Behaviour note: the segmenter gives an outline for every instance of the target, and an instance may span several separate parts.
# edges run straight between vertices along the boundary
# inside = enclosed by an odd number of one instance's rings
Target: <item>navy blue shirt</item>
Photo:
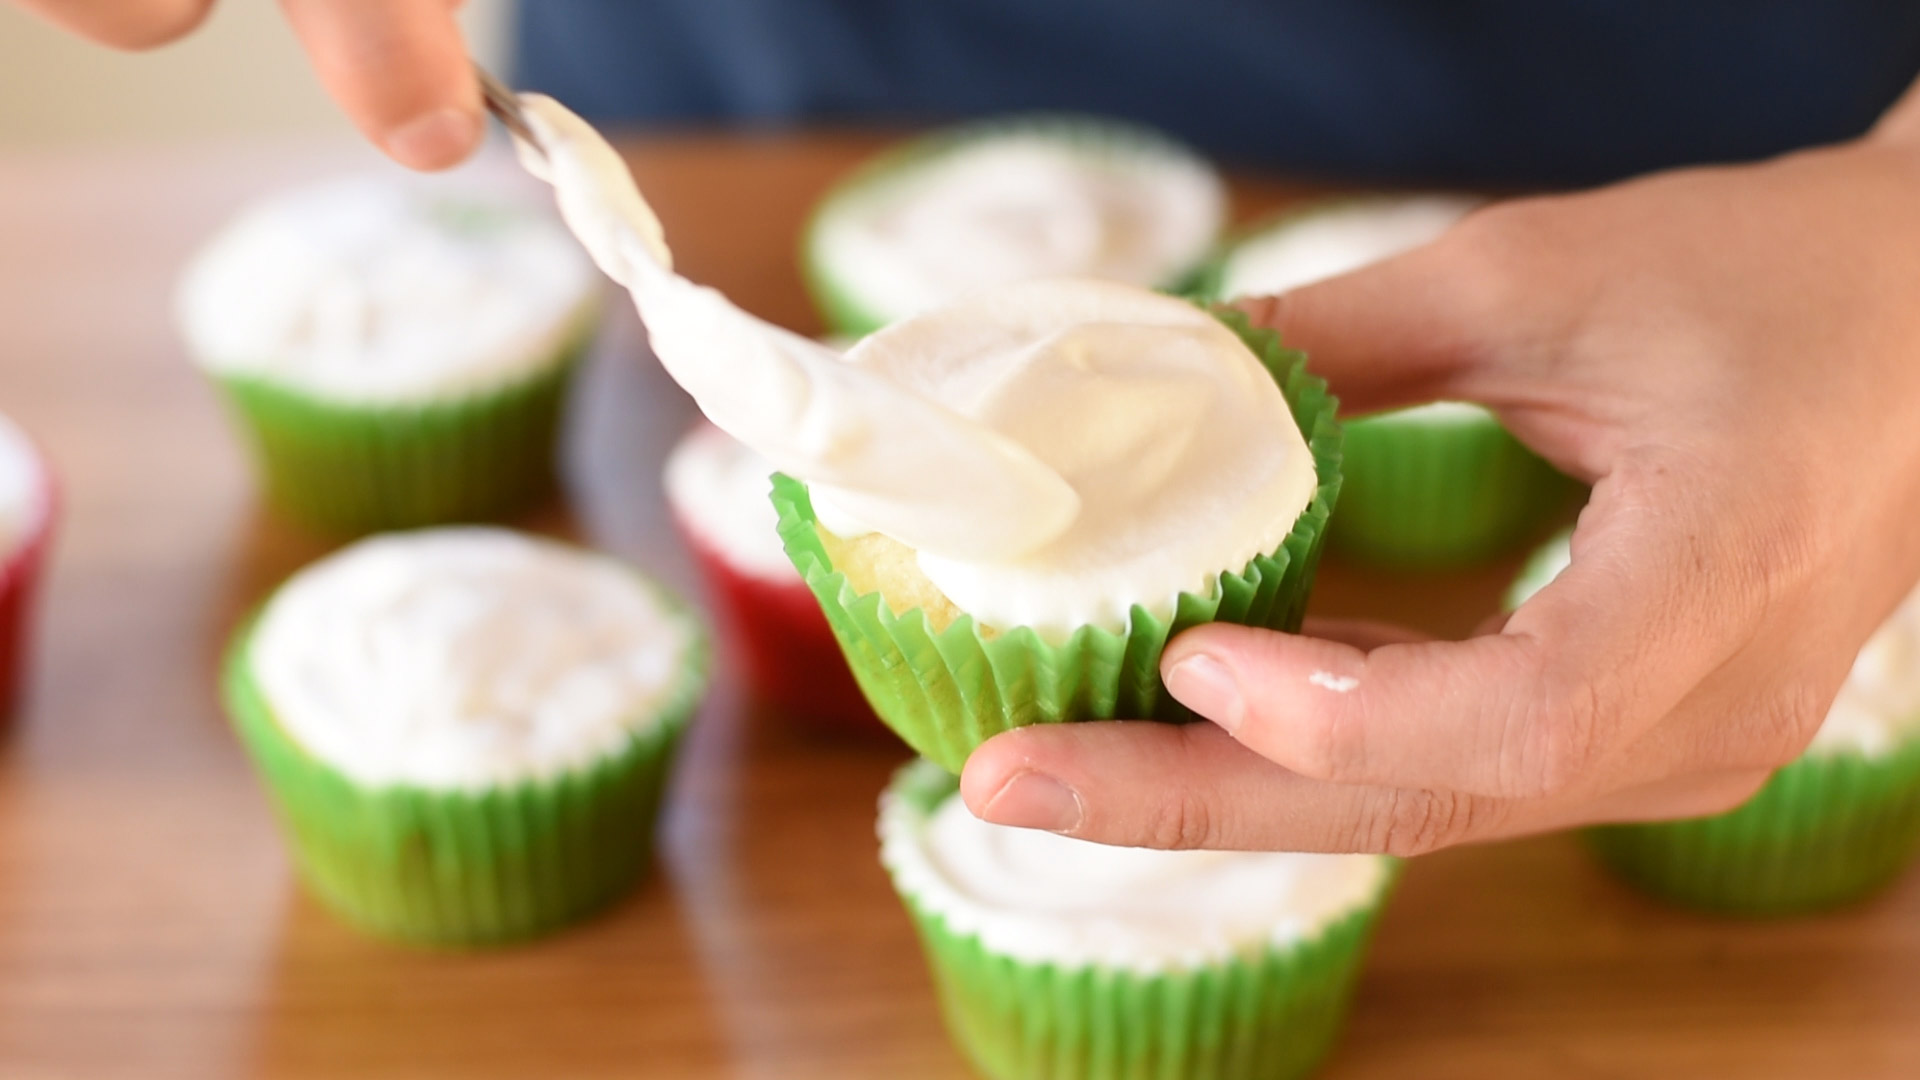
[[[1027,109],[1090,110],[1155,124],[1228,161],[1345,178],[1560,184],[1594,182],[1675,164],[1752,158],[1859,134],[1920,72],[1920,4],[1912,0],[701,0],[528,0],[520,5],[517,76],[526,87],[549,91],[597,122],[613,124],[916,122]]]

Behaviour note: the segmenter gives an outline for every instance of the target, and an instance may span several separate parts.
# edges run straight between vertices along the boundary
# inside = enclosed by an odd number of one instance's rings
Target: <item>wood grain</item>
[[[211,685],[216,656],[237,615],[282,577],[330,547],[259,514],[238,445],[170,330],[167,291],[186,252],[244,196],[368,159],[351,148],[281,148],[0,160],[0,406],[46,441],[66,482],[68,512],[45,614],[34,705],[0,750],[0,1077],[547,1077],[956,1078],[966,1074],[944,1039],[910,930],[873,858],[872,799],[903,753],[890,743],[810,741],[745,708],[725,669],[698,723],[673,795],[657,872],[632,898],[593,924],[532,947],[475,955],[412,952],[356,937],[299,894],[256,784],[221,718]],[[1721,922],[1663,910],[1608,882],[1566,837],[1442,853],[1412,865],[1383,927],[1330,1079],[1395,1078],[1920,1076],[1920,878],[1858,910],[1786,924]],[[814,329],[791,259],[797,224],[821,187],[879,140],[846,134],[763,138],[666,137],[632,144],[632,156],[691,272],[790,326]],[[646,356],[632,319],[616,317],[585,378],[568,447],[569,501],[522,524],[602,546],[693,592],[691,569],[663,517],[657,464],[692,412]],[[1389,578],[1330,565],[1316,610],[1397,617],[1457,635],[1486,615],[1511,566],[1434,580]],[[1277,207],[1306,189],[1249,179],[1236,187],[1241,216]]]

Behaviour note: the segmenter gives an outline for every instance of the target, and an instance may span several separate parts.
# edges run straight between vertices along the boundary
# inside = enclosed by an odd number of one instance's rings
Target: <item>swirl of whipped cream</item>
[[[247,647],[251,672],[278,725],[297,743],[355,780],[371,785],[406,784],[438,789],[468,789],[551,777],[618,751],[634,732],[652,724],[683,675],[699,636],[689,617],[669,606],[645,580],[615,560],[499,529],[453,528],[381,536],[361,542],[296,574],[267,604]]]
[[[929,816],[909,800],[893,795],[883,798],[879,824],[882,859],[901,891],[945,920],[957,933],[977,935],[988,950],[1027,962],[1115,968],[1148,972],[1195,967],[1312,939],[1343,917],[1376,902],[1390,878],[1390,861],[1380,856],[1224,851],[1167,851],[1107,846],[1040,831],[988,824],[973,817],[958,797],[947,798]]]
[[[341,402],[401,403],[493,388],[552,363],[567,345],[584,335],[601,291],[591,264],[551,217],[480,186],[376,175],[348,177],[281,194],[246,209],[192,260],[175,300],[180,324],[198,360],[212,372],[260,376]]]
[[[1809,756],[1855,754],[1871,758],[1890,754],[1920,735],[1920,588],[1909,594],[1861,648],[1827,715],[1805,752]],[[1528,561],[1509,594],[1508,607],[1517,607],[1550,583],[1571,563],[1570,534],[1563,533],[1550,541]]]
[[[988,625],[1064,633],[1081,624],[1123,627],[1132,604],[1166,614],[1180,591],[1208,592],[1220,574],[1280,545],[1316,489],[1312,458],[1281,393],[1256,356],[1230,331],[1188,303],[1129,286],[1083,279],[1005,285],[871,335],[844,355],[756,318],[672,272],[661,229],[617,155],[591,128],[547,97],[521,96],[541,149],[521,148],[527,168],[554,183],[563,215],[611,276],[630,287],[658,358],[714,423],[812,487],[823,523],[836,532],[875,530],[917,551],[921,569],[954,603]]]
[[[38,453],[26,436],[10,419],[0,415],[0,560],[4,560],[33,533],[47,509],[46,481]]]
[[[843,191],[823,208],[813,228],[814,253],[834,277],[877,316],[890,321],[928,311],[981,288],[1037,277],[1081,276],[1158,287],[1200,260],[1220,229],[1226,207],[1223,187],[1211,168],[1182,148],[1142,133],[1114,133],[1089,121],[1085,130],[1063,124],[1057,132],[1042,126],[954,138],[957,144],[879,173]]]

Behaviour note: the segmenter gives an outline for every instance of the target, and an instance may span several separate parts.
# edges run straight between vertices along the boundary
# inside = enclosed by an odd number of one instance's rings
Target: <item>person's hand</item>
[[[1894,114],[1868,140],[1754,166],[1678,171],[1579,195],[1511,201],[1474,214],[1429,247],[1331,281],[1244,305],[1255,321],[1277,327],[1356,412],[1445,398],[1485,402],[1528,445],[1595,488],[1574,535],[1572,566],[1503,623],[1466,642],[1428,642],[1378,626],[1316,624],[1303,637],[1219,624],[1194,629],[1170,643],[1160,669],[1172,694],[1213,723],[1112,722],[1028,727],[998,736],[972,754],[961,783],[966,805],[986,820],[1126,845],[1419,853],[1449,845],[1586,823],[1699,815],[1733,808],[1809,742],[1861,645],[1920,575],[1920,150],[1906,144],[1920,118]]]
[[[309,55],[324,85],[365,135],[399,163],[418,169],[441,169],[460,163],[479,145],[484,129],[481,101],[455,15],[463,0],[281,0],[281,7]],[[53,22],[99,43],[125,49],[149,49],[174,41],[201,25],[214,0],[15,0]]]

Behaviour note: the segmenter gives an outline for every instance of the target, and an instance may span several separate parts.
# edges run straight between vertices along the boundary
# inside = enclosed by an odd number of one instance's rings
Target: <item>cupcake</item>
[[[1184,282],[1213,245],[1225,217],[1224,185],[1212,167],[1189,149],[1154,131],[1093,117],[1042,115],[983,121],[934,132],[885,153],[834,187],[816,210],[803,239],[803,271],[827,325],[842,334],[861,335],[983,288],[1034,277],[1082,276],[1168,289]]]
[[[1609,869],[1636,887],[1669,901],[1702,909],[1746,915],[1790,915],[1823,909],[1862,899],[1890,883],[1912,864],[1920,848],[1920,591],[1915,591],[1865,645],[1817,734],[1801,757],[1778,770],[1752,799],[1728,813],[1675,822],[1600,826],[1585,831],[1591,847]],[[1508,598],[1517,607],[1570,563],[1570,538],[1563,533],[1529,561]]]
[[[1324,384],[1304,372],[1303,357],[1230,312],[1216,316],[1175,298],[1091,281],[1020,283],[882,330],[849,353],[851,364],[890,355],[912,364],[930,396],[959,403],[988,379],[999,385],[971,403],[980,418],[1069,477],[1073,521],[1046,543],[1014,559],[979,558],[951,545],[965,521],[928,531],[926,544],[874,522],[872,499],[776,475],[773,496],[787,553],[825,611],[857,680],[877,712],[915,751],[956,773],[974,748],[997,733],[1029,724],[1102,719],[1190,720],[1193,715],[1165,691],[1157,666],[1168,639],[1193,625],[1218,621],[1297,631],[1318,562],[1320,538],[1340,488],[1340,440]],[[986,524],[998,527],[1046,505],[1037,491]],[[929,474],[926,496],[957,500],[962,488]],[[1047,369],[1086,363],[1074,376]]]
[[[1410,568],[1434,568],[1467,564],[1503,554],[1535,535],[1568,501],[1576,486],[1519,443],[1481,406],[1457,402],[1441,402],[1348,421],[1342,512],[1327,541],[1338,551],[1373,563]],[[1452,195],[1353,198],[1325,203],[1283,217],[1242,237],[1226,249],[1201,276],[1203,293],[1222,300],[1277,293],[1356,269],[1434,240],[1477,203]]]
[[[769,499],[773,468],[765,459],[710,424],[701,423],[681,440],[667,460],[663,483],[677,525],[695,557],[735,655],[743,665],[754,697],[780,713],[815,728],[844,731],[882,731],[852,676],[813,594],[789,561],[777,531],[777,517]]]
[[[1157,663],[1170,634],[1209,620],[1297,628],[1317,565],[1321,533],[1339,490],[1339,432],[1324,384],[1303,371],[1303,358],[1230,311],[1218,317],[1186,301],[1130,285],[1085,278],[1028,280],[990,288],[870,334],[844,353],[760,320],[675,271],[665,233],[611,147],[578,117],[541,95],[520,96],[538,150],[522,161],[554,183],[562,212],[608,275],[630,289],[657,359],[715,425],[754,449],[780,471],[772,491],[786,553],[816,596],[869,703],[916,750],[954,771],[981,740],[1021,724],[1109,718],[1190,719],[1162,686]]]
[[[558,223],[497,191],[412,178],[369,176],[339,180],[278,195],[243,211],[188,266],[178,297],[178,315],[191,352],[224,393],[253,450],[270,499],[280,510],[310,527],[343,534],[494,518],[521,510],[552,491],[555,447],[567,382],[594,329],[600,286],[589,260]]]
[[[611,559],[503,530],[470,527],[388,535],[362,541],[294,575],[237,634],[226,663],[224,694],[232,720],[264,778],[308,889],[344,919],[370,932],[415,944],[478,945],[530,937],[579,919],[623,895],[644,868],[669,766],[704,686],[708,653],[700,627],[682,606],[649,581]]]
[[[29,438],[9,420],[0,415],[0,729],[8,725],[19,708],[28,661],[33,604],[41,566],[53,524],[55,497],[50,472]]]
[[[956,782],[924,761],[902,769],[882,799],[879,823],[882,859],[921,936],[951,1037],[981,1075],[997,1080],[1155,1077],[1164,1080],[1282,1080],[1306,1075],[1329,1053],[1339,1032],[1373,926],[1395,875],[1395,861],[1383,856],[1129,849],[979,822],[954,795]]]

